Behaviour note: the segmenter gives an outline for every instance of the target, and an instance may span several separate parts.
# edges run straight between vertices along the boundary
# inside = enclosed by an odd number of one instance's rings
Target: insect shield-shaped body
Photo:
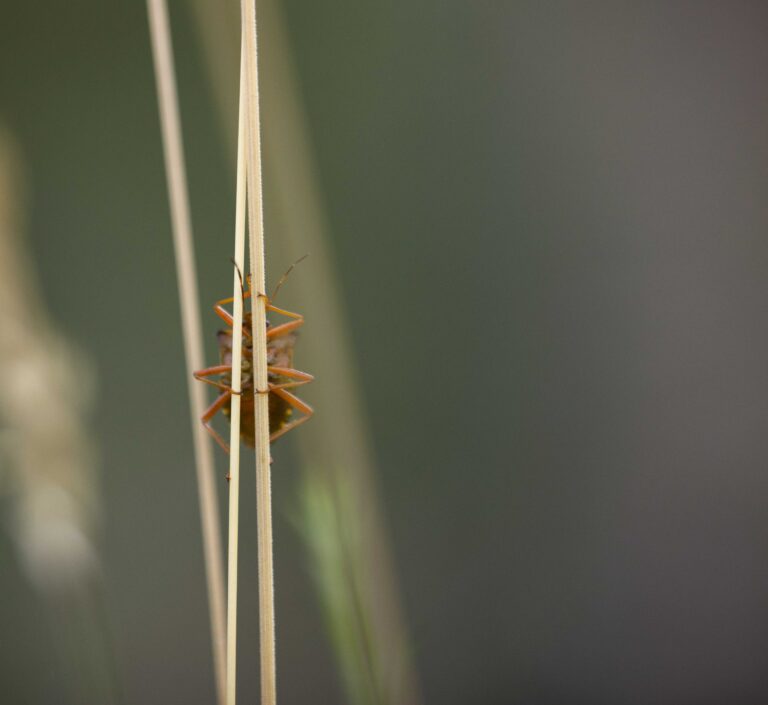
[[[267,356],[268,390],[269,413],[270,443],[308,420],[313,415],[313,409],[289,390],[312,381],[314,376],[293,368],[293,354],[297,336],[295,332],[304,322],[302,315],[274,307],[268,299],[266,305],[267,311],[286,316],[290,321],[273,326],[267,321]],[[207,410],[201,419],[206,429],[225,451],[229,452],[229,446],[210,424],[214,416],[221,410],[228,419],[231,411],[232,331],[233,320],[231,314],[223,307],[234,299],[228,298],[215,303],[214,312],[231,327],[218,332],[220,364],[193,373],[196,378],[221,390],[221,394]],[[240,435],[242,442],[251,447],[255,446],[252,318],[250,313],[243,313],[241,379],[241,406]],[[244,294],[244,299],[251,296],[250,290]],[[294,418],[295,412],[300,412],[300,416]]]

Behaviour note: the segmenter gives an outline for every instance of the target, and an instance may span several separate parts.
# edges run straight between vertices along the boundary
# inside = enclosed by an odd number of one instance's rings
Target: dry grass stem
[[[247,112],[247,188],[252,284],[252,326],[253,336],[256,481],[258,536],[261,683],[262,705],[276,705],[276,695],[274,588],[268,396],[266,392],[268,383],[267,369],[264,242],[260,120],[258,80],[256,15],[255,0],[242,0],[242,25],[245,39]]]
[[[242,0],[242,25],[245,42],[245,64],[247,104],[247,186],[252,286],[252,313],[256,478],[258,537],[261,681],[262,705],[276,705],[276,692],[274,587],[268,395],[264,392],[268,389],[266,332],[266,316],[262,173],[261,168],[261,135],[258,82],[257,41],[255,0]]]
[[[229,506],[229,529],[227,623],[227,676],[226,699],[227,705],[236,705],[237,621],[238,547],[239,521],[240,448],[240,431],[243,307],[241,274],[244,268],[246,184],[245,143],[245,92],[244,47],[241,52],[241,73],[239,107],[236,202],[235,247],[234,260],[236,264],[234,275],[232,353],[232,364],[231,381],[232,389],[230,421]]]
[[[165,0],[147,0],[147,4],[158,96],[177,270],[192,425],[210,614],[215,678],[218,702],[223,704],[225,689],[225,604],[224,578],[219,516],[214,478],[214,464],[210,441],[199,420],[206,407],[205,389],[194,381],[192,372],[204,366],[204,358],[190,214],[170,30]]]

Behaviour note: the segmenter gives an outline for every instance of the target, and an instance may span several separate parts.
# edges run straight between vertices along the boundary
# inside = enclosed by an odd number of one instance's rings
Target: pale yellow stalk
[[[252,285],[253,375],[255,391],[254,396],[259,582],[261,684],[262,705],[276,705],[275,631],[270,453],[267,382],[266,313],[262,177],[261,166],[261,147],[257,51],[256,15],[255,0],[241,0],[242,24],[245,40],[246,89],[247,97],[247,187]]]
[[[240,458],[240,432],[243,306],[241,274],[244,268],[246,184],[245,143],[245,90],[244,53],[241,48],[241,73],[239,107],[236,202],[235,245],[234,260],[237,266],[234,273],[232,355],[231,386],[232,390],[230,422],[229,505],[229,529],[227,625],[227,686],[226,699],[227,705],[235,705],[236,699],[237,603],[238,560]]]
[[[177,271],[195,457],[210,615],[214,668],[218,703],[224,704],[225,682],[225,623],[224,578],[219,516],[214,477],[214,465],[210,440],[200,422],[206,406],[205,388],[193,379],[192,372],[204,367],[204,358],[191,223],[171,39],[166,0],[147,0],[151,40],[156,78]]]

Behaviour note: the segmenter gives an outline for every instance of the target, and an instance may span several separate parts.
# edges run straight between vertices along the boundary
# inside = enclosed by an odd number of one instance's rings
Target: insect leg
[[[287,310],[278,308],[267,302],[266,309],[270,311],[286,316],[294,320],[278,325],[273,328],[269,328],[267,332],[267,339],[270,340],[279,337],[296,329],[303,325],[304,321],[304,317],[300,314],[295,313]]]
[[[270,390],[294,388],[308,383],[314,381],[314,376],[310,374],[291,368],[272,366],[267,367],[268,372],[294,380],[289,382],[277,384],[270,384]]]
[[[213,308],[214,312],[231,328],[234,324],[233,316],[221,305],[221,302],[217,302]],[[243,336],[250,338],[251,336],[250,332],[246,326],[243,326]],[[231,298],[222,301],[231,302]]]
[[[275,306],[268,300],[266,304],[267,311],[268,310],[293,319],[303,320],[304,319],[303,315],[284,309],[279,308]]]
[[[270,437],[270,443],[274,441],[285,434],[289,431],[306,422],[314,413],[313,408],[297,397],[284,389],[277,388],[270,391],[272,391],[283,399],[292,407],[302,412],[305,415],[292,421],[282,428],[274,433]]]
[[[233,316],[223,306],[234,302],[234,297],[227,297],[216,302],[213,307],[215,313],[230,326],[233,326],[234,321]],[[251,278],[249,274],[247,280],[248,290],[243,292],[242,296],[243,301],[251,296]],[[248,331],[244,329],[244,334],[249,337],[251,336]],[[242,283],[242,275],[241,277],[241,285]]]
[[[227,386],[221,382],[209,379],[207,377],[220,374],[230,373],[232,368],[231,365],[219,365],[203,369],[193,373],[193,376],[198,380],[222,390],[227,391],[231,391],[231,386]]]
[[[229,453],[229,446],[210,424],[211,420],[231,397],[231,391],[227,390],[222,393],[208,408],[201,418],[204,426],[208,432],[227,453]]]

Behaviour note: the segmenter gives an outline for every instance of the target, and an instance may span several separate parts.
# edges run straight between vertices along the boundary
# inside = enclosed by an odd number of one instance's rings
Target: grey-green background
[[[768,329],[765,318],[768,293],[768,14],[762,2],[370,2],[285,0],[284,7],[307,112],[341,288],[345,300],[425,699],[427,703],[758,704],[768,699]],[[127,703],[211,703],[213,695],[205,593],[174,267],[145,8],[142,2],[5,3],[0,14],[0,119],[15,133],[26,160],[28,235],[47,303],[58,324],[80,347],[99,379],[91,425],[100,450],[106,609]],[[233,175],[187,4],[171,3],[203,302],[212,302],[231,286]],[[275,476],[279,691],[283,703],[342,703],[343,698],[301,544],[289,518],[295,508],[297,471],[290,440],[277,449]],[[9,536],[0,532],[0,702],[36,705],[66,703],[64,661],[56,654],[52,624],[20,572]],[[256,593],[242,589],[241,698],[257,699]],[[254,517],[244,510],[242,551],[255,551]],[[215,359],[215,319],[206,313],[209,358]],[[244,560],[243,584],[255,585],[255,561]],[[298,350],[299,366],[322,375]]]

